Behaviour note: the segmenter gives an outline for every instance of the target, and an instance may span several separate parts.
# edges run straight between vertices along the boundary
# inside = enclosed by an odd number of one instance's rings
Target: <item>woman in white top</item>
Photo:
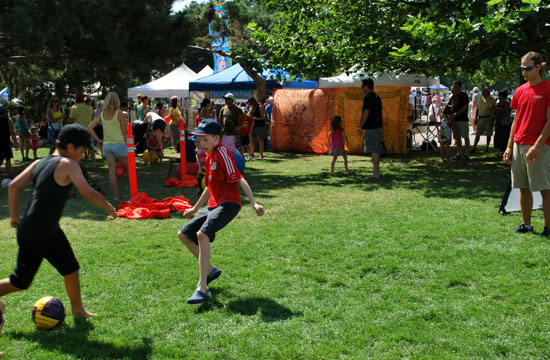
[[[109,182],[114,195],[114,201],[120,201],[118,190],[116,172],[116,167],[117,161],[121,163],[128,169],[127,147],[126,143],[127,127],[124,114],[120,110],[120,101],[118,95],[114,92],[109,92],[106,97],[103,106],[103,111],[88,125],[88,130],[99,146],[103,155],[107,159],[109,174]],[[100,121],[102,122],[103,132],[103,139],[99,138],[94,130],[94,128]]]

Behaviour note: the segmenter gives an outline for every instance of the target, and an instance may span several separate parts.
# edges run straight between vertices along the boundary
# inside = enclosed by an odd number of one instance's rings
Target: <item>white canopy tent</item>
[[[175,95],[181,98],[185,98],[189,96],[189,82],[197,79],[199,75],[189,68],[184,64],[183,64],[164,76],[151,82],[128,89],[128,97],[135,99],[139,93],[151,97],[167,98]],[[204,68],[201,72],[206,70]]]
[[[197,72],[197,79],[199,79],[208,76],[212,75],[214,73],[212,68],[210,66],[206,65],[198,74]]]
[[[407,86],[411,87],[424,86],[437,87],[440,85],[439,78],[430,78],[423,75],[401,74],[393,74],[389,73],[379,74],[369,74],[364,72],[363,70],[357,71],[352,68],[349,74],[344,73],[336,77],[320,78],[319,81],[319,88],[333,88],[356,87],[361,87],[361,80],[369,77],[373,79],[375,86]]]

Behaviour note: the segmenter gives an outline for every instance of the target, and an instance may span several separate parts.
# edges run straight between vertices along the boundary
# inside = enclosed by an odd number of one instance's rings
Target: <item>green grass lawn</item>
[[[372,171],[369,157],[349,156],[352,174],[345,175],[342,162],[337,162],[335,175],[329,175],[331,157],[307,154],[267,153],[265,161],[248,162],[245,175],[259,203],[266,207],[266,216],[257,217],[244,195],[242,212],[217,237],[212,247],[212,261],[224,271],[221,277],[211,284],[212,299],[199,307],[185,304],[198,280],[198,263],[179,241],[176,233],[188,220],[174,212],[168,220],[106,220],[106,214],[78,197],[68,201],[61,224],[71,242],[81,266],[82,291],[85,307],[99,316],[87,322],[68,318],[62,327],[51,331],[37,330],[31,320],[31,304],[44,295],[56,296],[69,305],[61,276],[45,261],[29,290],[5,296],[7,324],[0,339],[0,350],[6,359],[362,359],[550,358],[550,241],[537,236],[516,234],[511,231],[521,222],[519,214],[500,216],[497,211],[510,174],[496,152],[475,155],[471,161],[442,166],[437,153],[415,153],[383,159],[381,181],[363,180]],[[9,228],[9,212],[6,189],[0,192],[0,277],[8,276],[15,263],[17,248],[14,229]],[[196,201],[195,189],[163,188],[161,178],[166,170],[166,164],[147,167],[138,163],[139,190],[159,199],[180,194]],[[100,168],[88,170],[110,196],[105,161],[99,161]],[[535,230],[541,232],[543,225],[542,211],[533,214]],[[129,193],[126,176],[120,186],[122,195]],[[22,209],[30,197],[30,187],[22,197]]]

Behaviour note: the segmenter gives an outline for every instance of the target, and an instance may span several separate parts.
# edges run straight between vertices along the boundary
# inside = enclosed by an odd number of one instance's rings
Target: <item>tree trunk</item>
[[[253,79],[257,87],[256,93],[257,95],[256,101],[257,100],[259,104],[263,104],[264,100],[265,100],[266,88],[266,80],[255,71],[252,69],[242,64],[240,64],[248,75]]]

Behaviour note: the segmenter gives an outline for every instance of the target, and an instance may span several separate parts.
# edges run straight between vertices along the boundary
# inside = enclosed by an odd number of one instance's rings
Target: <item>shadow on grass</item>
[[[494,151],[490,153],[473,157],[468,161],[454,161],[449,165],[442,165],[438,153],[413,152],[406,155],[392,155],[382,160],[381,169],[384,175],[378,180],[366,180],[372,169],[372,163],[370,157],[362,156],[355,156],[350,162],[351,174],[345,174],[342,169],[337,169],[334,175],[329,173],[329,157],[325,157],[327,166],[316,173],[298,173],[289,175],[279,171],[271,171],[269,167],[265,168],[257,168],[246,174],[247,181],[253,185],[254,192],[263,197],[269,197],[268,191],[304,186],[345,187],[366,191],[381,189],[391,190],[396,189],[416,190],[424,193],[426,197],[432,197],[477,200],[484,197],[500,199],[503,195],[510,177],[509,168],[502,161],[499,153]],[[277,159],[289,158],[306,160],[303,167],[308,168],[307,160],[318,162],[318,157],[322,155],[284,153],[276,155]],[[312,165],[318,167],[318,163]]]
[[[93,340],[88,340],[88,332],[94,328],[93,324],[89,320],[75,318],[75,327],[70,327],[65,325],[58,329],[50,331],[37,329],[34,333],[27,333],[17,332],[4,334],[15,339],[28,341],[37,343],[43,348],[53,352],[62,352],[68,355],[81,359],[116,359],[120,358],[135,359],[149,359],[152,348],[152,341],[148,338],[142,338],[143,344],[138,346],[118,346]]]
[[[227,309],[231,312],[247,316],[251,316],[256,314],[259,310],[261,313],[261,320],[267,322],[275,322],[285,320],[297,316],[301,316],[302,312],[294,312],[288,308],[279,304],[273,300],[262,297],[248,297],[235,300],[227,304]]]

